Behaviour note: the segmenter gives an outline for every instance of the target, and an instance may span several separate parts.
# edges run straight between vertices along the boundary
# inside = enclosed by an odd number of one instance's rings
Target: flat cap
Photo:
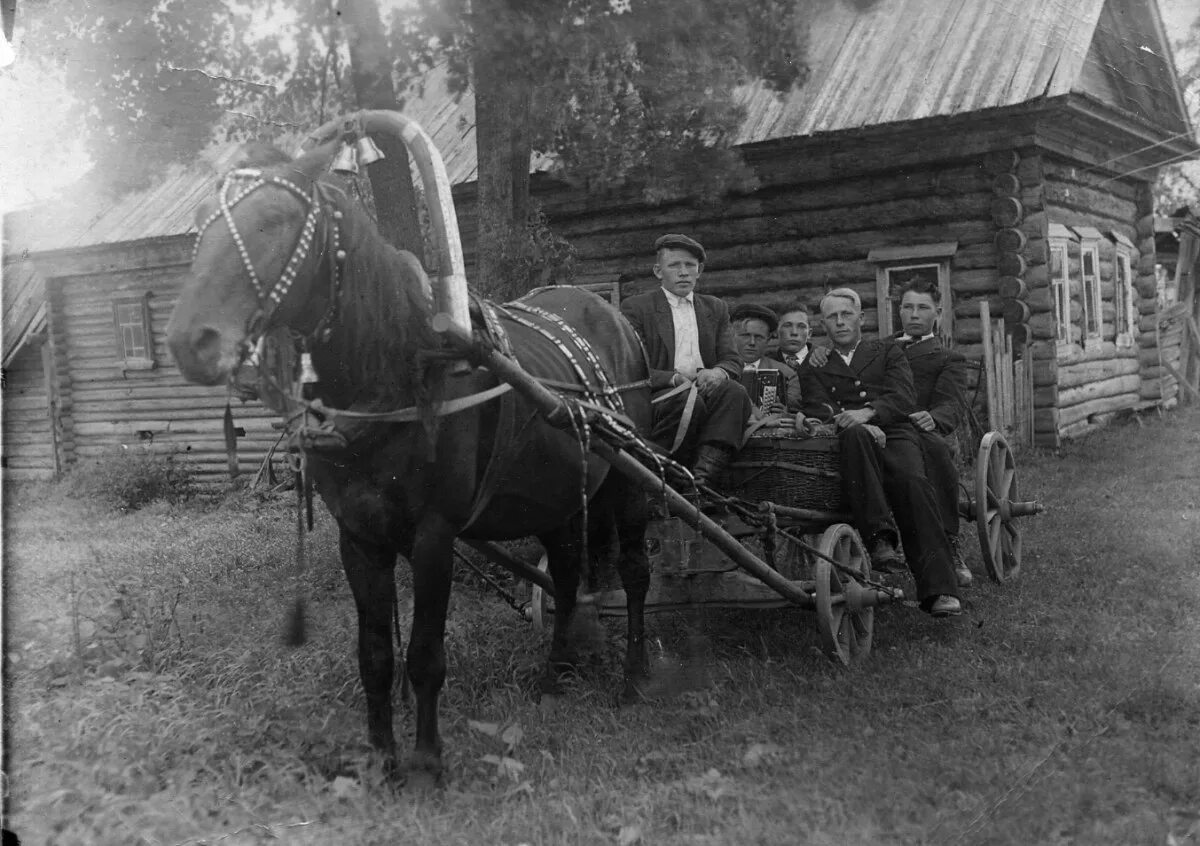
[[[674,248],[686,250],[694,255],[702,263],[706,261],[706,252],[702,245],[694,239],[682,234],[667,234],[658,238],[653,246],[655,251],[666,248]]]
[[[765,322],[772,333],[778,329],[778,317],[772,309],[758,304],[746,303],[735,306],[730,315],[730,320],[734,323],[749,318],[759,319]]]

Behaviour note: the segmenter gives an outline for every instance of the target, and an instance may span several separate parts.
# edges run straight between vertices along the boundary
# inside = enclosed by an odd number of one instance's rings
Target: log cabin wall
[[[754,192],[730,197],[717,206],[701,207],[681,203],[647,206],[635,190],[588,196],[543,182],[536,194],[555,232],[567,238],[578,250],[577,284],[624,280],[623,296],[654,288],[651,246],[657,236],[670,231],[684,232],[703,242],[709,254],[700,290],[723,297],[732,305],[749,300],[776,307],[799,297],[815,312],[821,296],[831,287],[851,286],[863,300],[866,333],[878,332],[877,265],[867,259],[878,248],[956,243],[948,262],[952,301],[942,305],[953,317],[954,346],[976,362],[983,352],[979,304],[987,299],[994,317],[1007,313],[1006,304],[1027,316],[1027,305],[1011,303],[1023,290],[1000,297],[1001,263],[1017,279],[1031,273],[1045,277],[1045,216],[1041,206],[1041,165],[1024,124],[1012,117],[1003,124],[972,118],[931,121],[905,132],[889,128],[846,140],[802,138],[744,149],[760,183]],[[473,194],[467,185],[458,192],[461,225],[469,266],[474,244]],[[971,368],[968,392],[986,422],[977,368]],[[997,200],[1013,201],[1021,210],[1016,219],[997,208]]]
[[[1090,430],[1114,412],[1139,407],[1152,393],[1145,368],[1157,360],[1153,226],[1147,185],[1137,181],[1110,178],[1107,173],[1061,155],[1046,152],[1041,157],[1046,225],[1059,224],[1082,236],[1068,245],[1068,274],[1070,282],[1070,342],[1055,342],[1056,314],[1048,282],[1031,292],[1032,326],[1036,343],[1035,357],[1040,365],[1035,371],[1035,427],[1040,443],[1057,446],[1058,439],[1076,436]],[[1098,244],[1101,324],[1098,336],[1089,330],[1080,248],[1089,241]],[[1134,287],[1132,341],[1118,341],[1117,310],[1117,250],[1128,252]]]
[[[5,368],[1,395],[4,416],[2,447],[4,480],[44,479],[53,477],[58,469],[54,424],[55,416],[47,378],[50,354],[50,349],[44,334],[27,340]]]
[[[204,483],[228,482],[229,477],[222,430],[226,388],[189,384],[178,371],[165,344],[165,328],[188,266],[192,239],[190,235],[147,244],[120,244],[84,251],[63,261],[47,260],[47,315],[53,362],[53,388],[58,394],[63,468],[124,450],[141,449],[186,457]],[[279,436],[271,425],[277,416],[256,402],[242,404],[233,400],[235,425],[245,432],[238,442],[239,463],[242,474],[253,474]],[[150,329],[146,360],[125,360],[114,314],[114,303],[144,303]]]

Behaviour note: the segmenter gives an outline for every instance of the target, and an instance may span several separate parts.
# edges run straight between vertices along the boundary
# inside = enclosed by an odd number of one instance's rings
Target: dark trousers
[[[919,601],[939,595],[958,596],[957,581],[936,495],[931,484],[924,474],[924,458],[915,433],[903,430],[889,431],[886,446],[881,449],[862,425],[848,428],[839,433],[840,465],[844,490],[852,511],[855,527],[869,547],[878,533],[886,533],[894,543],[897,533],[903,545],[906,561],[916,583]]]
[[[716,387],[707,397],[697,395],[685,440],[675,455],[679,459],[687,462],[697,446],[708,443],[724,446],[735,451],[740,448],[746,423],[752,411],[750,399],[743,386],[737,380],[727,379]],[[685,391],[655,404],[651,438],[659,446],[669,450],[674,441],[685,409],[688,392]]]
[[[948,536],[958,535],[959,526],[959,474],[954,452],[944,436],[934,431],[917,431],[924,460],[925,474],[932,485],[937,499],[943,526]]]

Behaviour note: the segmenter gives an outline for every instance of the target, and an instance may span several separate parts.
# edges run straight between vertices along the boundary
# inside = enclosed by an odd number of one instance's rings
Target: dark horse
[[[454,401],[498,387],[498,379],[486,368],[456,365],[431,327],[430,283],[413,254],[393,249],[327,170],[332,150],[328,145],[291,162],[232,172],[197,213],[199,233],[190,274],[168,326],[169,344],[186,379],[211,385],[227,382],[262,333],[285,326],[306,343],[319,378],[312,396],[329,408],[369,412],[416,408],[416,421],[382,422],[359,418],[339,430],[342,445],[307,451],[309,474],[339,527],[341,560],[357,607],[360,673],[366,696],[369,739],[390,772],[398,773],[392,715],[394,567],[398,553],[410,561],[413,573],[414,611],[406,668],[417,701],[415,746],[407,775],[435,781],[442,769],[437,706],[446,671],[443,645],[455,536],[498,540],[537,536],[546,549],[557,600],[548,673],[570,661],[568,626],[580,584],[584,515],[607,515],[621,543],[617,566],[628,598],[627,684],[647,673],[642,623],[649,569],[644,549],[645,497],[601,460],[582,450],[579,432],[550,425],[514,390],[458,411]],[[502,313],[516,358],[534,375],[557,385],[607,378],[633,424],[644,428],[650,413],[645,356],[633,329],[602,298],[573,288],[548,288],[533,293]],[[589,372],[563,354],[565,340],[547,338],[547,325],[563,334],[581,336],[597,372]]]

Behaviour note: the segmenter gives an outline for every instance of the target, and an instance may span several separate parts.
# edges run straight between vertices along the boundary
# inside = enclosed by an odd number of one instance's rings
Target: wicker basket
[[[777,430],[765,430],[750,438],[729,467],[725,481],[725,492],[752,501],[767,500],[785,506],[832,511],[845,511],[839,469],[839,443],[836,435],[828,434],[805,438],[786,436]]]

